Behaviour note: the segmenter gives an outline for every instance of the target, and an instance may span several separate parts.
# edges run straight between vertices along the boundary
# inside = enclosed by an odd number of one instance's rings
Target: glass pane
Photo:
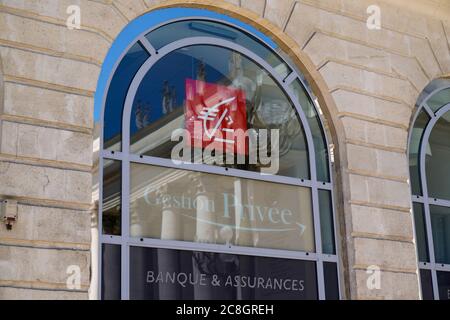
[[[237,29],[217,22],[201,20],[189,20],[187,21],[181,21],[172,23],[159,28],[146,35],[150,43],[157,49],[159,49],[166,45],[175,41],[190,37],[211,37],[233,42],[244,47],[265,60],[277,71],[282,78],[285,78],[292,70],[268,47],[261,42]]]
[[[338,282],[337,263],[325,262],[323,263],[324,271],[325,294],[326,300],[339,300],[339,286]]]
[[[121,162],[112,160],[104,159],[103,180],[103,214],[102,219],[103,233],[111,235],[120,235],[121,233],[121,182]]]
[[[420,174],[420,151],[423,134],[428,123],[430,118],[426,112],[422,110],[417,117],[412,130],[410,143],[409,150],[409,162],[410,168],[411,186],[413,195],[422,195],[421,181]],[[427,145],[427,152],[429,151],[429,147]]]
[[[306,116],[313,138],[316,160],[317,179],[320,181],[329,182],[330,181],[329,170],[329,159],[328,150],[324,134],[319,117],[313,103],[301,83],[297,80],[292,83],[290,87],[297,99]]]
[[[309,261],[228,254],[151,248],[130,247],[130,299],[175,300],[312,300],[318,299],[315,262]]]
[[[442,300],[450,300],[450,272],[439,272],[438,270],[437,275],[438,284],[439,292],[439,299]]]
[[[322,247],[323,253],[328,254],[335,254],[334,231],[333,215],[333,211],[331,197],[331,192],[327,190],[319,190],[319,200],[321,227]]]
[[[415,224],[416,238],[418,251],[419,261],[422,262],[429,262],[428,244],[425,220],[424,209],[422,204],[418,203],[413,203],[414,218]]]
[[[432,281],[431,271],[422,269],[420,271],[422,294],[423,300],[434,300],[433,288]]]
[[[431,97],[429,99],[426,103],[434,112],[438,111],[441,107],[449,103],[450,103],[450,87],[446,89],[442,90],[435,94]]]
[[[146,75],[140,85],[134,102],[130,125],[131,135],[131,149],[133,153],[173,159],[172,153],[182,146],[183,161],[194,161],[194,155],[200,154],[200,160],[207,164],[209,159],[216,159],[216,164],[240,169],[259,172],[273,168],[269,173],[298,178],[309,179],[309,169],[308,154],[302,126],[294,108],[285,94],[269,75],[259,66],[245,57],[235,52],[224,48],[211,46],[191,46],[173,52],[161,59]],[[223,156],[207,157],[207,150],[212,146],[219,146],[227,155],[225,163],[221,163]],[[183,136],[171,137],[177,130],[186,129]],[[271,136],[273,128],[279,133],[279,143]],[[239,132],[246,132],[250,134],[250,138],[240,139]],[[265,129],[271,131],[266,135],[262,135]],[[221,109],[210,109],[219,105]],[[231,154],[231,162],[227,157]],[[226,136],[231,133],[231,137]],[[268,155],[269,159],[264,159]]]
[[[150,55],[141,47],[139,43],[135,43],[130,49],[120,62],[114,74],[109,87],[106,100],[104,120],[104,150],[121,151],[122,116],[124,104],[127,92],[133,78],[139,68]]]
[[[450,264],[450,208],[446,207],[436,206],[431,205],[430,209],[432,228],[434,246],[435,256],[436,263]]]
[[[132,237],[139,237],[221,244],[227,243],[239,246],[293,250],[312,252],[315,250],[311,201],[311,192],[309,188],[210,174],[138,164],[131,164],[130,183],[131,188],[130,201],[130,233]]]
[[[103,300],[121,300],[121,249],[120,245],[102,244],[102,271],[101,292],[101,296]]]
[[[448,112],[438,120],[433,129],[429,138],[430,150],[427,149],[426,160],[426,171],[429,197],[441,199],[450,200],[450,112]]]

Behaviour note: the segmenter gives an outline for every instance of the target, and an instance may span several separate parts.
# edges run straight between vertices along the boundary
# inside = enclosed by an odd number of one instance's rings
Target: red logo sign
[[[191,135],[191,139],[186,141],[195,147],[204,148],[214,143],[214,148],[224,153],[248,154],[247,139],[242,139],[243,135],[247,129],[246,112],[245,92],[239,89],[192,79],[186,79],[185,85],[186,93],[185,122],[185,127]]]

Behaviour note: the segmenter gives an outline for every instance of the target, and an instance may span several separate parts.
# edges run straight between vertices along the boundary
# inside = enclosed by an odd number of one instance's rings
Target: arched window
[[[267,37],[241,22],[226,16],[204,10],[184,9],[182,17],[171,16],[175,9],[164,9],[147,15],[163,14],[167,20],[155,26],[143,28],[115,64],[106,87],[103,104],[103,129],[100,164],[102,181],[99,221],[100,229],[100,265],[102,299],[339,299],[338,262],[336,250],[331,169],[327,142],[322,125],[319,108],[305,80],[285,54]]]
[[[422,293],[424,299],[450,299],[450,81],[444,80],[436,80],[427,87],[419,100],[419,108],[416,115],[413,128],[410,135],[409,156],[412,194],[416,239],[418,251],[420,275],[421,279]]]

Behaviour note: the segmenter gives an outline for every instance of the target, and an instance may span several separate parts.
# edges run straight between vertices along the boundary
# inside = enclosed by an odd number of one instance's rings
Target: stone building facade
[[[84,299],[97,296],[95,284],[90,291],[91,279],[96,279],[96,253],[91,257],[91,226],[95,227],[95,204],[92,198],[93,145],[94,127],[93,120],[94,96],[103,61],[111,45],[121,30],[135,18],[156,8],[175,7],[207,8],[241,20],[272,37],[304,73],[318,99],[333,140],[335,165],[334,176],[335,206],[338,219],[342,293],[345,299],[421,299],[409,180],[408,137],[419,95],[432,80],[450,76],[450,3],[446,0],[357,0],[236,0],[232,1],[180,0],[156,1],[147,0],[0,0],[0,199],[17,200],[18,218],[10,230],[0,225],[0,299]],[[81,7],[81,29],[70,30],[66,25],[68,6],[74,4]],[[369,30],[367,8],[374,3],[381,8],[381,30]],[[379,265],[381,273],[381,289],[370,290],[367,285],[367,267]],[[70,265],[81,267],[81,287],[73,290],[66,288]]]

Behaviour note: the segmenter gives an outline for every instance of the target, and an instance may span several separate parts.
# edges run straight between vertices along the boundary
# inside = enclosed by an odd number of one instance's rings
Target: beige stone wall
[[[416,253],[414,241],[408,180],[407,137],[414,105],[419,94],[429,81],[450,71],[450,57],[447,33],[449,23],[415,11],[413,3],[409,2],[411,8],[391,6],[380,1],[382,29],[377,31],[368,30],[366,26],[366,8],[377,1],[295,1],[288,1],[291,5],[291,17],[281,25],[300,46],[323,78],[328,91],[336,106],[337,118],[341,121],[343,133],[338,139],[342,180],[343,204],[343,210],[339,210],[345,226],[345,248],[348,260],[343,262],[348,271],[350,297],[360,299],[389,298],[419,299]],[[382,271],[381,290],[368,290],[366,268],[371,265],[378,265]],[[450,8],[442,6],[449,18]]]
[[[0,198],[14,198],[18,200],[18,221],[9,232],[4,225],[0,225],[0,299],[86,299],[90,281],[91,170],[92,160],[93,95],[103,56],[109,47],[110,39],[106,40],[98,32],[81,30],[72,32],[65,27],[65,7],[56,13],[60,1],[0,1],[0,58],[3,66],[2,105],[0,119]],[[70,265],[79,266],[81,271],[81,288],[77,290],[68,290],[66,283],[68,277],[67,270]],[[86,50],[86,46],[92,46],[92,50]]]
[[[284,50],[291,55],[311,82],[330,125],[330,134],[336,147],[336,201],[342,244],[341,253],[346,297],[354,299],[381,298],[418,299],[419,292],[408,180],[407,135],[414,104],[420,92],[431,79],[450,73],[450,7],[447,1],[406,1],[346,0],[256,0],[212,1],[201,0],[177,1],[130,0],[0,0],[0,56],[3,67],[4,108],[1,115],[0,142],[0,197],[16,197],[19,201],[19,221],[10,232],[0,227],[0,298],[86,298],[89,279],[89,253],[90,231],[93,96],[101,64],[112,41],[128,22],[154,7],[182,5],[206,7],[238,17],[272,35]],[[70,292],[65,289],[66,267],[74,263],[82,268],[82,291]],[[67,5],[80,4],[82,16],[82,30],[68,30],[65,25]],[[382,15],[382,29],[374,32],[366,28],[366,8],[372,4],[379,4]],[[381,290],[367,290],[365,269],[372,264],[380,266],[382,281]]]

